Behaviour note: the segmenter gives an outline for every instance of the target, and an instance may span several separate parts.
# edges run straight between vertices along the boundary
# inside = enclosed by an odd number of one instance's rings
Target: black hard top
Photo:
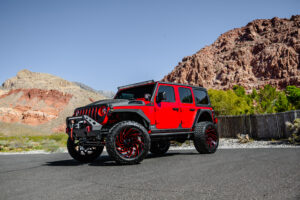
[[[127,88],[139,86],[154,83],[152,84],[158,83],[167,84],[174,85],[185,86],[194,88],[198,88],[203,90],[207,90],[204,88],[199,86],[195,86],[186,84],[177,83],[169,82],[157,81],[151,80],[147,80],[149,81],[140,82],[136,83],[123,86],[118,87],[118,90]]]

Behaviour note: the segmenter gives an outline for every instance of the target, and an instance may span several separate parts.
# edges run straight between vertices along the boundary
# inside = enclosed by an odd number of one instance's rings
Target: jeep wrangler
[[[141,162],[147,155],[149,150],[153,154],[161,155],[167,152],[170,146],[170,141],[176,141],[182,143],[188,140],[193,140],[196,150],[200,153],[214,153],[217,149],[219,141],[219,137],[216,126],[217,119],[211,106],[210,101],[205,88],[188,85],[155,81],[151,80],[125,86],[119,87],[114,99],[97,101],[86,106],[75,109],[73,116],[66,119],[66,132],[69,136],[67,143],[67,148],[70,155],[76,160],[82,162],[91,162],[98,158],[102,152],[105,145],[109,156],[119,164],[135,164]]]

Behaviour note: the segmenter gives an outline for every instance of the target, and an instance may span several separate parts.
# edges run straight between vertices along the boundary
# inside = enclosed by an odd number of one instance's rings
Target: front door
[[[179,109],[178,104],[175,97],[175,91],[173,86],[166,85],[162,84],[160,84],[155,97],[160,93],[161,93],[165,92],[166,98],[166,99],[160,102],[157,102],[157,98],[155,98],[155,124],[157,129],[174,129],[178,128],[181,120],[180,117]]]

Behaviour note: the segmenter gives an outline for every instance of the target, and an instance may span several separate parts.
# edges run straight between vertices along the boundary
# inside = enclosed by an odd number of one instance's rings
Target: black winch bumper
[[[67,126],[66,132],[69,136],[71,139],[76,138],[80,138],[97,137],[101,138],[102,132],[102,130],[101,132],[103,126],[99,123],[87,115],[83,115],[81,116],[71,117],[67,117],[66,120],[66,128]]]

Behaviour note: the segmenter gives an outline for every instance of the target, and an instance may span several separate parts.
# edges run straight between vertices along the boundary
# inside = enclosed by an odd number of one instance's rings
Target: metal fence
[[[269,139],[274,138],[272,139],[288,138],[291,133],[286,129],[285,122],[287,121],[292,122],[296,118],[300,118],[300,110],[294,110],[296,111],[291,111],[273,114],[244,115],[234,116],[218,116],[218,131],[221,137],[236,137],[237,134],[248,134],[251,138],[258,139]]]

